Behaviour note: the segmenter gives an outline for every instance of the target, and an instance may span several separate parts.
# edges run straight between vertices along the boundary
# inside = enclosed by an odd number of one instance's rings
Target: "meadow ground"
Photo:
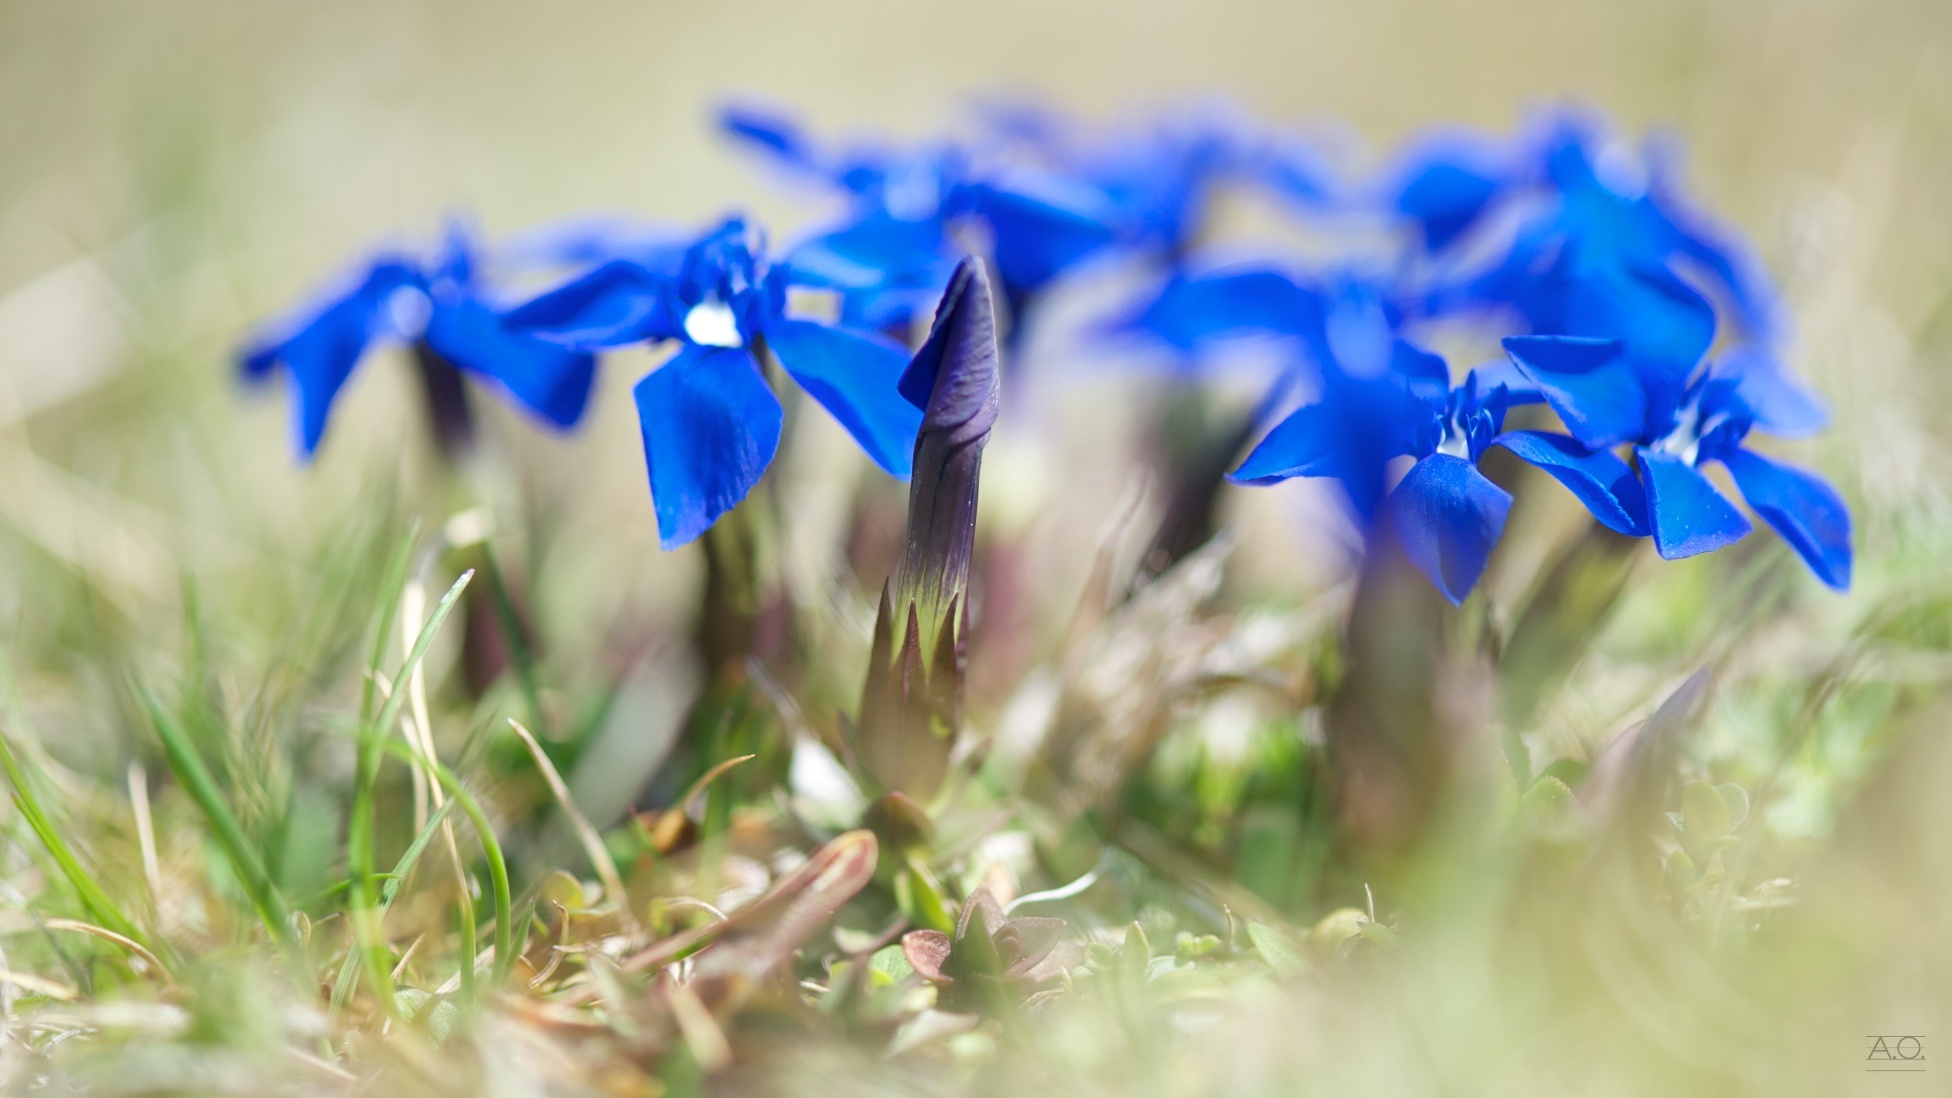
[[[113,3],[0,4],[0,729],[15,806],[0,821],[0,1071],[10,1092],[329,1094],[1066,1093],[1938,1094],[1952,1008],[1952,493],[1952,19],[1933,2],[1339,4],[646,5]],[[349,386],[314,462],[293,459],[285,396],[237,384],[239,341],[371,242],[464,212],[497,236],[588,209],[693,223],[744,207],[790,233],[816,206],[724,150],[707,117],[726,92],[774,96],[828,128],[928,134],[993,89],[1026,90],[1089,117],[1216,92],[1343,149],[1382,149],[1438,121],[1509,131],[1529,104],[1569,100],[1683,139],[1690,190],[1756,242],[1793,318],[1792,360],[1831,406],[1828,432],[1777,450],[1826,473],[1853,508],[1857,574],[1847,595],[1825,590],[1771,532],[1686,562],[1597,549],[1575,502],[1531,484],[1479,595],[1438,621],[1444,658],[1386,669],[1369,690],[1427,689],[1443,728],[1415,801],[1353,823],[1323,733],[1351,679],[1349,540],[1307,488],[1223,490],[1223,534],[1157,579],[1136,579],[1161,500],[1143,473],[1159,388],[1051,341],[1027,346],[986,460],[961,781],[920,821],[868,811],[835,759],[857,701],[906,495],[806,401],[752,517],[682,551],[660,551],[628,388],[652,360],[635,350],[605,360],[585,426],[557,435],[486,399],[468,461],[435,453],[405,355],[377,356]],[[954,1010],[890,943],[902,928],[941,926],[979,885],[1064,924],[1054,996]],[[1246,234],[1274,216],[1245,202],[1221,216]],[[711,585],[747,565],[749,600]]]

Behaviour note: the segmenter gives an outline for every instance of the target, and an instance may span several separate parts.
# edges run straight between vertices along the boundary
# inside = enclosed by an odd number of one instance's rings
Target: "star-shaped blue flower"
[[[934,305],[963,251],[955,237],[965,224],[984,237],[1006,298],[1018,311],[1054,279],[1114,241],[1103,196],[1052,173],[948,141],[905,147],[866,143],[830,148],[818,143],[787,114],[753,106],[734,106],[721,112],[721,129],[789,173],[842,194],[849,207],[841,220],[788,251],[788,260],[807,282],[819,282],[843,292],[843,318],[852,324],[878,328],[902,324]]]
[[[295,388],[296,435],[301,455],[309,459],[322,440],[334,402],[360,360],[377,342],[416,342],[461,370],[489,381],[530,412],[558,429],[574,426],[585,411],[594,376],[593,356],[506,329],[483,297],[475,246],[463,231],[452,230],[440,259],[431,264],[403,251],[381,252],[316,300],[258,336],[242,354],[242,370],[247,380],[264,380],[282,368]]]
[[[669,549],[696,539],[754,488],[775,455],[781,435],[783,409],[765,377],[761,348],[768,349],[800,387],[831,413],[880,467],[896,477],[907,478],[921,412],[896,390],[910,357],[904,347],[875,332],[803,318],[787,310],[788,290],[806,282],[789,262],[770,259],[745,221],[733,217],[680,248],[612,261],[501,316],[506,327],[559,347],[585,354],[641,342],[675,345],[675,354],[637,384],[634,392],[661,541]]]
[[[1651,535],[1661,556],[1673,560],[1712,551],[1745,537],[1752,524],[1701,472],[1710,462],[1721,462],[1746,501],[1793,548],[1822,582],[1841,591],[1849,587],[1852,565],[1851,526],[1847,506],[1835,490],[1815,474],[1768,457],[1744,445],[1752,431],[1767,422],[1760,412],[1801,398],[1771,363],[1736,356],[1704,364],[1683,380],[1632,368],[1616,341],[1541,336],[1506,339],[1510,358],[1567,426],[1568,437],[1532,431],[1512,449],[1526,457],[1524,446],[1551,447],[1607,472],[1575,490],[1598,519],[1622,533]],[[1620,442],[1630,443],[1633,469],[1608,448]]]

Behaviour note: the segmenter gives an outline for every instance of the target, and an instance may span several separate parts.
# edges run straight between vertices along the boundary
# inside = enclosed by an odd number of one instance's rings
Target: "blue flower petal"
[[[687,345],[674,357],[636,384],[634,392],[662,546],[670,550],[696,539],[724,513],[738,504],[760,480],[779,447],[783,410],[746,350]]]
[[[1731,378],[1735,381],[1735,398],[1747,409],[1755,428],[1782,437],[1792,438],[1808,436],[1822,429],[1828,421],[1828,412],[1822,400],[1799,378],[1795,377],[1772,353],[1754,345],[1738,349],[1723,356],[1711,366],[1710,377]]]
[[[1576,278],[1568,289],[1566,330],[1576,334],[1623,340],[1628,358],[1649,365],[1670,377],[1685,378],[1707,352],[1716,332],[1715,308],[1703,295],[1664,268],[1635,266],[1624,268],[1607,267]]]
[[[786,261],[796,275],[808,276],[824,285],[850,289],[874,287],[890,279],[922,277],[944,279],[953,262],[946,250],[942,223],[934,220],[907,220],[875,214],[822,234],[794,247]]]
[[[1451,390],[1449,367],[1443,357],[1416,346],[1404,340],[1394,340],[1391,350],[1391,370],[1405,381],[1410,391],[1423,399],[1442,404]],[[1489,388],[1481,385],[1478,392],[1489,393]]]
[[[1298,408],[1273,428],[1228,477],[1234,482],[1245,485],[1266,486],[1297,477],[1341,476],[1346,469],[1340,450],[1335,411],[1326,404],[1316,403]]]
[[[506,312],[502,319],[508,327],[575,350],[592,351],[676,335],[666,307],[668,282],[634,262],[611,261],[570,282]]]
[[[816,159],[811,142],[795,119],[787,114],[761,105],[748,103],[723,105],[719,113],[719,127],[726,134],[789,165],[806,170],[815,170]]]
[[[1635,447],[1646,492],[1651,531],[1657,550],[1664,559],[1678,559],[1712,551],[1741,539],[1753,529],[1751,523],[1696,468],[1677,456]]]
[[[1520,336],[1503,339],[1502,344],[1516,366],[1538,389],[1575,439],[1596,450],[1636,436],[1643,428],[1646,408],[1645,393],[1631,368],[1620,355],[1621,345],[1617,340],[1561,336]]]
[[[327,299],[279,337],[265,339],[243,356],[242,367],[247,379],[263,378],[280,362],[289,370],[296,393],[295,415],[301,455],[310,458],[321,440],[334,400],[355,366],[376,338],[394,333],[388,309],[394,294],[405,288],[423,286],[420,274],[404,262],[389,258],[374,261],[350,290]]]
[[[766,331],[767,342],[789,374],[848,430],[869,456],[891,475],[905,479],[910,475],[915,438],[922,421],[922,411],[902,396],[897,385],[910,360],[906,351],[892,341],[877,335],[829,327],[808,321],[787,319],[773,322]]]
[[[584,413],[594,383],[595,357],[507,328],[496,314],[473,298],[435,305],[424,336],[429,346],[453,364],[497,382],[521,404],[557,428],[574,427]]]
[[[1504,527],[1513,497],[1487,479],[1470,461],[1451,455],[1438,453],[1416,463],[1390,495],[1388,505],[1394,526],[1408,558],[1432,581],[1453,605],[1461,603],[1478,581]]]
[[[1601,524],[1621,534],[1639,537],[1648,535],[1646,494],[1628,463],[1609,450],[1589,451],[1574,439],[1551,433],[1532,431],[1512,431],[1493,439],[1492,445],[1501,446],[1528,463],[1550,474],[1578,498]]]
[[[1419,426],[1441,412],[1441,403],[1433,406],[1409,391],[1398,378],[1388,377],[1372,381],[1340,381],[1332,383],[1319,401],[1297,409],[1269,432],[1228,479],[1244,485],[1268,485],[1296,477],[1333,477],[1341,482],[1353,507],[1365,521],[1373,517],[1386,489],[1387,462],[1401,455],[1424,456],[1428,439],[1419,440]]]
[[[1851,522],[1847,506],[1834,489],[1808,471],[1774,461],[1752,451],[1735,449],[1723,459],[1748,504],[1792,546],[1822,582],[1837,590],[1848,590],[1852,572]]]
[[[975,211],[990,227],[993,255],[999,278],[1017,294],[1034,291],[1081,260],[1111,242],[1112,230],[1095,218],[1016,191],[985,185],[971,187],[968,197]]]
[[[1172,279],[1131,324],[1182,350],[1192,350],[1207,340],[1254,333],[1298,334],[1319,329],[1323,323],[1320,297],[1281,273],[1262,269]]]

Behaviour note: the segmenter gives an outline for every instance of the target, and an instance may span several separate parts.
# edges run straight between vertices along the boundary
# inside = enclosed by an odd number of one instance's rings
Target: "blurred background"
[[[131,662],[185,659],[184,604],[193,591],[227,633],[218,643],[245,665],[275,662],[295,611],[380,500],[439,520],[459,505],[433,475],[414,379],[391,353],[357,372],[314,464],[293,457],[284,394],[242,390],[233,362],[241,338],[384,240],[427,240],[454,214],[499,237],[572,213],[611,212],[685,225],[748,209],[788,239],[829,208],[770,181],[711,130],[712,109],[734,95],[798,109],[821,132],[924,136],[957,125],[978,95],[1030,95],[1092,120],[1216,96],[1263,120],[1304,128],[1356,164],[1439,122],[1510,132],[1532,107],[1566,101],[1604,111],[1628,136],[1659,128],[1680,137],[1696,202],[1751,236],[1786,293],[1795,330],[1792,361],[1833,403],[1832,431],[1786,451],[1826,472],[1852,502],[1859,530],[1858,587],[1845,597],[1802,591],[1780,635],[1747,656],[1751,694],[1726,702],[1707,751],[1734,753],[1767,722],[1769,677],[1874,665],[1888,695],[1788,775],[1771,823],[1788,843],[1829,834],[1863,782],[1891,782],[1860,847],[1839,847],[1838,910],[1862,903],[1865,923],[1825,923],[1825,941],[1877,974],[1810,1025],[1854,1042],[1863,1025],[1938,1021],[1948,951],[1930,942],[1948,877],[1923,829],[1944,759],[1913,743],[1923,768],[1885,771],[1890,729],[1943,728],[1952,498],[1952,7],[1939,0],[1727,0],[1723,2],[1137,2],[503,3],[0,0],[0,608],[11,697],[57,755],[79,770],[118,774],[123,733],[87,690],[109,650],[140,651]],[[591,420],[574,436],[553,435],[488,400],[484,498],[510,501],[494,514],[548,523],[559,550],[529,559],[538,631],[563,683],[596,666],[631,677],[604,760],[571,777],[592,817],[619,812],[673,733],[697,681],[683,642],[701,566],[695,550],[659,551],[628,388],[651,362],[626,353],[605,361]],[[985,480],[985,522],[1013,524],[1035,548],[1032,581],[1058,627],[1131,485],[1135,424],[1088,375],[1004,425]],[[1674,566],[1623,614],[1610,641],[1621,670],[1571,702],[1566,719],[1595,735],[1613,726],[1701,649],[1688,622],[1719,576],[1707,560]],[[1228,495],[1227,514],[1244,535],[1231,582],[1246,597],[1296,604],[1340,578],[1346,561],[1293,487]],[[843,510],[866,465],[825,421],[796,438],[786,489],[790,567],[819,575],[842,551]],[[1923,622],[1911,663],[1857,646],[1868,620],[1906,598]],[[1852,933],[1890,938],[1891,953],[1853,954]],[[1744,1081],[1793,1079],[1780,1064]]]

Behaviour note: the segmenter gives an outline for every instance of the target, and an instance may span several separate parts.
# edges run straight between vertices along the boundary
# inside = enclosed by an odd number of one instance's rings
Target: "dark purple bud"
[[[897,605],[913,601],[923,626],[922,647],[929,650],[950,600],[966,589],[974,537],[981,454],[997,418],[1000,403],[999,360],[992,292],[980,259],[966,258],[958,267],[939,306],[930,334],[899,382],[900,393],[925,412],[915,447],[906,543],[898,570]]]
[[[993,298],[980,261],[967,258],[957,269],[939,306],[931,333],[899,382],[900,393],[925,411],[915,446],[906,537],[896,576],[883,594],[853,746],[855,764],[877,791],[925,798],[941,786],[960,721],[963,671],[963,630],[956,616],[968,606],[967,587],[974,541],[981,456],[999,409],[998,355]]]

